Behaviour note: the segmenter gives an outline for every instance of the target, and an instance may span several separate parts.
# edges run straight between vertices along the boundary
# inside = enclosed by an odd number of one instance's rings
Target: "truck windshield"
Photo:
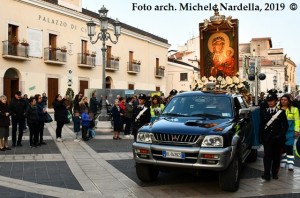
[[[192,96],[176,97],[171,100],[165,108],[162,114],[162,116],[179,115],[187,117],[191,116],[191,117],[195,116],[196,117],[213,117],[228,118],[233,116],[232,110],[232,106],[231,101],[229,97],[219,96],[206,96],[200,95],[202,96]]]

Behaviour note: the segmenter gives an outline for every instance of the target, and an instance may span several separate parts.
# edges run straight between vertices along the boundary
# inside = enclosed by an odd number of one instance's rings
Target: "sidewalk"
[[[1,152],[0,159],[0,175],[4,175],[6,171],[8,177],[0,176],[0,186],[7,187],[21,191],[42,195],[57,197],[81,197],[136,197],[140,195],[146,196],[147,193],[103,159],[102,155],[99,155],[84,142],[82,141],[78,143],[73,141],[75,136],[68,126],[64,126],[63,133],[64,142],[55,142],[55,133],[56,123],[54,122],[45,125],[45,129],[47,128],[51,136],[45,136],[45,140],[48,145],[30,149],[28,139],[29,132],[25,133],[23,139],[23,147],[12,148],[12,151],[6,151],[4,156]],[[61,160],[65,162],[73,175],[80,185],[81,190],[68,189],[60,187],[56,187],[25,181],[29,173],[24,170],[26,166],[22,165],[21,169],[17,175],[19,175],[18,179],[12,178],[16,174],[9,174],[12,171],[7,168],[5,172],[5,163],[21,163],[44,162],[48,164],[52,162],[61,162]],[[118,157],[123,158],[132,158],[129,152],[124,154],[118,154]],[[5,194],[0,191],[0,197],[5,197],[9,194]],[[33,172],[41,174],[36,166]],[[58,153],[56,153],[54,146],[58,148]],[[47,154],[40,153],[45,150]],[[53,179],[53,181],[61,182],[61,181]],[[50,175],[48,170],[48,178]]]
[[[236,192],[232,193],[221,191],[218,187],[218,180],[215,176],[205,175],[201,178],[183,174],[183,177],[174,176],[162,173],[158,181],[153,183],[141,183],[136,177],[132,158],[131,145],[132,140],[128,139],[118,140],[112,140],[112,136],[110,132],[98,130],[96,138],[87,142],[74,142],[74,135],[71,124],[64,126],[62,135],[65,142],[55,142],[55,135],[56,121],[45,125],[45,140],[48,145],[30,149],[28,139],[29,132],[24,134],[23,143],[23,147],[18,147],[14,148],[10,151],[0,153],[0,197],[70,197],[74,198],[91,197],[202,197],[244,197],[272,195],[282,197],[300,196],[300,195],[288,193],[300,193],[299,185],[300,183],[300,172],[298,167],[293,173],[283,170],[279,174],[280,179],[269,182],[265,182],[259,178],[263,170],[261,158],[255,163],[247,165],[244,170],[240,185],[240,189]]]

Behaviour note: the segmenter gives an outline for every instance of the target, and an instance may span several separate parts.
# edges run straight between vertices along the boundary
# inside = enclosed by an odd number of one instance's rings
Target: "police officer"
[[[172,89],[170,92],[168,97],[166,98],[167,102],[167,103],[179,92],[175,89]]]
[[[286,115],[284,110],[279,110],[276,106],[278,99],[276,93],[269,93],[266,99],[268,108],[261,110],[261,126],[260,135],[261,139],[264,149],[264,155],[263,159],[264,167],[264,173],[261,178],[268,181],[271,179],[271,172],[273,179],[278,179],[278,174],[280,163],[281,155],[281,151],[284,145],[285,141],[285,134],[288,127],[288,123]]]
[[[139,94],[138,98],[138,102],[139,102],[138,106],[134,107],[133,112],[133,128],[132,132],[134,136],[134,141],[136,141],[137,137],[137,133],[138,129],[142,127],[144,125],[149,123],[151,118],[150,109],[150,108],[145,105],[145,104],[147,97],[145,94]]]

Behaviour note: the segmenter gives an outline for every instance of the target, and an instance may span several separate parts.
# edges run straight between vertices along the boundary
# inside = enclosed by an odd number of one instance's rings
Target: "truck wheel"
[[[157,177],[159,173],[159,171],[156,167],[152,165],[136,163],[136,172],[139,179],[144,182],[150,182],[156,180]]]
[[[251,149],[251,151],[249,155],[247,157],[245,161],[248,162],[256,162],[257,158],[257,149]]]
[[[237,157],[235,157],[229,166],[225,171],[221,171],[219,174],[219,187],[223,190],[233,192],[237,191],[239,187],[240,174],[241,166],[241,160]]]

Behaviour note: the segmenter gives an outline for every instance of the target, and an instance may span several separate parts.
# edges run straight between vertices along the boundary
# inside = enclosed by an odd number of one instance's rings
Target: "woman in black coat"
[[[112,114],[114,125],[113,139],[115,140],[119,140],[121,139],[119,135],[120,135],[120,133],[123,129],[123,122],[122,118],[124,115],[124,111],[120,108],[119,104],[119,100],[117,98],[115,101],[115,104],[112,109]]]
[[[1,95],[3,96],[0,96],[0,151],[11,150],[8,146],[9,128],[10,122],[9,115],[10,117],[9,109],[7,103],[7,98],[5,95]]]
[[[27,124],[29,128],[30,134],[29,136],[30,144],[31,147],[37,147],[38,145],[38,121],[39,119],[37,107],[36,103],[37,103],[35,98],[34,97],[30,97],[29,101],[29,105],[26,111],[26,113],[25,115],[27,120]]]
[[[63,129],[64,124],[68,122],[67,111],[67,109],[64,102],[65,101],[59,93],[55,98],[55,99],[52,104],[54,108],[54,118],[57,123],[56,134],[57,142],[61,142],[63,141],[61,136],[62,132],[62,127]]]

